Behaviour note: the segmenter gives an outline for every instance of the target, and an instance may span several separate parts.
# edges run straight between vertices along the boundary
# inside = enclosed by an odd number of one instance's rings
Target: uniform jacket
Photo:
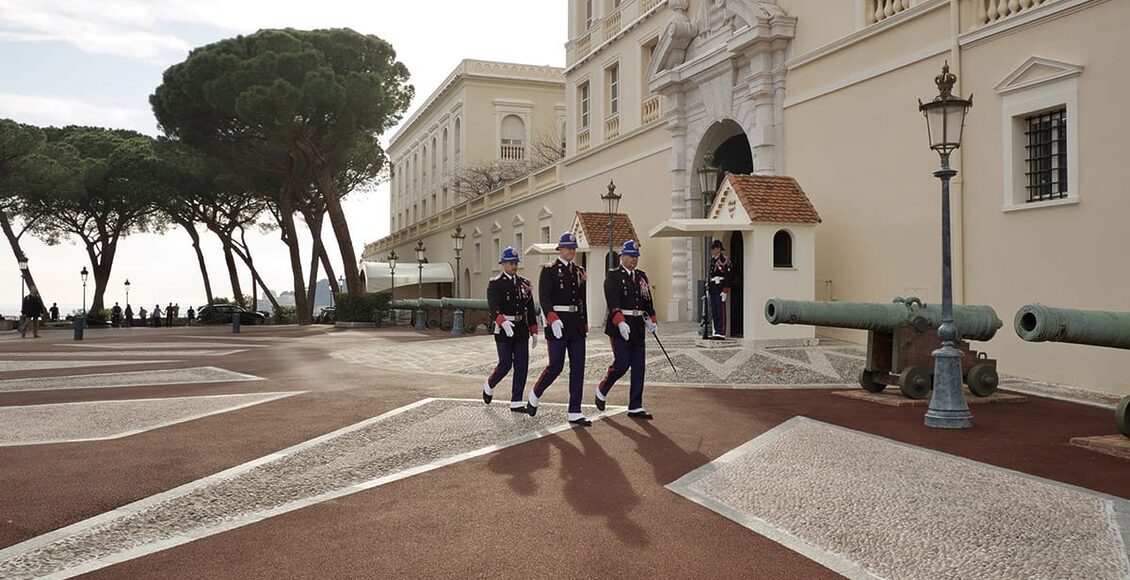
[[[646,316],[654,321],[656,314],[649,279],[644,271],[637,269],[632,273],[622,266],[609,272],[604,285],[604,294],[609,315],[605,325],[605,334],[614,337],[621,336],[617,324],[622,321],[627,323],[631,330],[629,342],[644,342],[645,330],[644,316],[625,316],[622,310],[642,310],[646,312]]]
[[[539,304],[546,318],[547,325],[551,325],[554,320],[560,319],[564,325],[562,339],[567,340],[582,338],[587,334],[588,328],[587,305],[585,301],[587,285],[587,274],[584,268],[575,263],[567,264],[559,258],[543,267],[539,277]],[[577,306],[577,312],[555,312],[553,306]],[[547,326],[546,340],[556,340],[551,331]]]
[[[537,325],[531,281],[521,276],[509,277],[504,273],[489,279],[487,291],[488,305],[491,318],[496,324],[496,340],[525,340],[532,334],[537,334]],[[501,327],[504,316],[523,316],[522,321],[514,321],[514,337],[507,337]]]
[[[717,258],[712,257],[709,277],[708,282],[710,290],[728,292],[732,283],[732,273],[733,267],[732,263],[725,254],[720,254]],[[720,285],[710,280],[716,277],[721,277],[724,279]]]

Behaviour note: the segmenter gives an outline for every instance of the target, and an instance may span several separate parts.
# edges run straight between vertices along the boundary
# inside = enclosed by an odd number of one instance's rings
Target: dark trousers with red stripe
[[[522,402],[528,372],[529,344],[526,339],[496,338],[496,346],[499,362],[487,380],[492,389],[501,382],[510,371],[514,370],[511,402]]]
[[[726,335],[725,320],[725,304],[722,300],[723,291],[719,290],[709,290],[710,302],[710,306],[714,333],[722,335]]]
[[[610,337],[614,360],[598,387],[602,395],[607,396],[617,380],[621,378],[630,368],[629,410],[643,409],[642,398],[644,385],[645,367],[645,341],[626,341],[620,336]]]
[[[569,360],[569,398],[568,413],[580,413],[583,394],[583,388],[585,353],[585,340],[582,336],[574,339],[551,339],[546,341],[549,354],[549,363],[535,384],[533,391],[536,396],[540,398],[548,387],[557,378],[564,368],[564,361],[567,353]]]

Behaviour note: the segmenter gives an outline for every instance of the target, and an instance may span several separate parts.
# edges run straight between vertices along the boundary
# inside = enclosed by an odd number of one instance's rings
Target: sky
[[[266,28],[312,29],[346,27],[388,40],[410,72],[417,93],[403,119],[407,121],[463,58],[564,66],[566,34],[565,0],[426,0],[413,2],[317,0],[0,0],[0,117],[40,126],[78,124],[132,129],[155,136],[160,134],[148,102],[165,69],[184,60],[194,47]],[[120,243],[106,295],[106,305],[125,304],[124,281],[130,280],[130,302],[136,306],[173,303],[200,305],[206,301],[199,269],[187,232],[171,229],[165,235],[143,234],[126,237]],[[26,235],[21,243],[46,302],[57,302],[64,313],[80,308],[83,290],[79,271],[89,264],[83,246],[65,242],[52,248]],[[382,183],[371,192],[349,197],[344,205],[358,258],[364,244],[389,234],[388,186]],[[257,267],[272,291],[292,290],[289,257],[277,234],[256,234],[250,242]],[[8,242],[0,238],[0,315],[17,314],[22,281]],[[204,235],[204,251],[215,296],[233,295],[218,240]],[[328,222],[323,234],[338,274],[342,265]],[[241,268],[243,291],[249,293],[251,275]],[[309,236],[302,241],[303,262],[308,264]],[[94,290],[92,278],[86,287],[88,305]],[[386,144],[399,127],[393,127],[381,140]]]

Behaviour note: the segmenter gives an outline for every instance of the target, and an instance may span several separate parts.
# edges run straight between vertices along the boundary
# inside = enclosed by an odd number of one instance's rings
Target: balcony
[[[519,144],[502,144],[500,151],[500,159],[505,160],[520,160],[524,159],[524,153],[525,149],[523,145]]]
[[[603,20],[603,39],[607,40],[613,37],[620,31],[621,25],[621,11],[617,10]]]
[[[865,14],[868,24],[880,22],[910,8],[913,3],[912,0],[867,0],[866,10]]]
[[[575,44],[575,54],[576,58],[582,58],[588,54],[591,50],[592,44],[591,32],[590,34],[586,34],[577,40]]]
[[[665,0],[640,0],[640,15],[645,14],[656,7],[661,4]]]
[[[660,118],[661,114],[661,95],[650,95],[643,100],[641,106],[641,124],[647,124]]]
[[[588,149],[590,145],[590,132],[588,128],[586,128],[577,133],[576,147],[577,153],[582,152]]]
[[[620,132],[620,119],[619,114],[615,114],[605,119],[604,126],[604,139],[607,141],[616,138]]]
[[[991,24],[1055,1],[1053,0],[975,0],[977,17],[977,24],[982,25]]]

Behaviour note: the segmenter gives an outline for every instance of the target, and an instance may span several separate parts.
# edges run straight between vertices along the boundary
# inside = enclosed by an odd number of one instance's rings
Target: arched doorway
[[[727,326],[731,337],[743,337],[744,304],[742,287],[744,263],[743,252],[743,234],[739,231],[735,231],[730,234],[728,247],[730,251],[729,255],[732,263],[732,281],[727,310],[728,317]]]

